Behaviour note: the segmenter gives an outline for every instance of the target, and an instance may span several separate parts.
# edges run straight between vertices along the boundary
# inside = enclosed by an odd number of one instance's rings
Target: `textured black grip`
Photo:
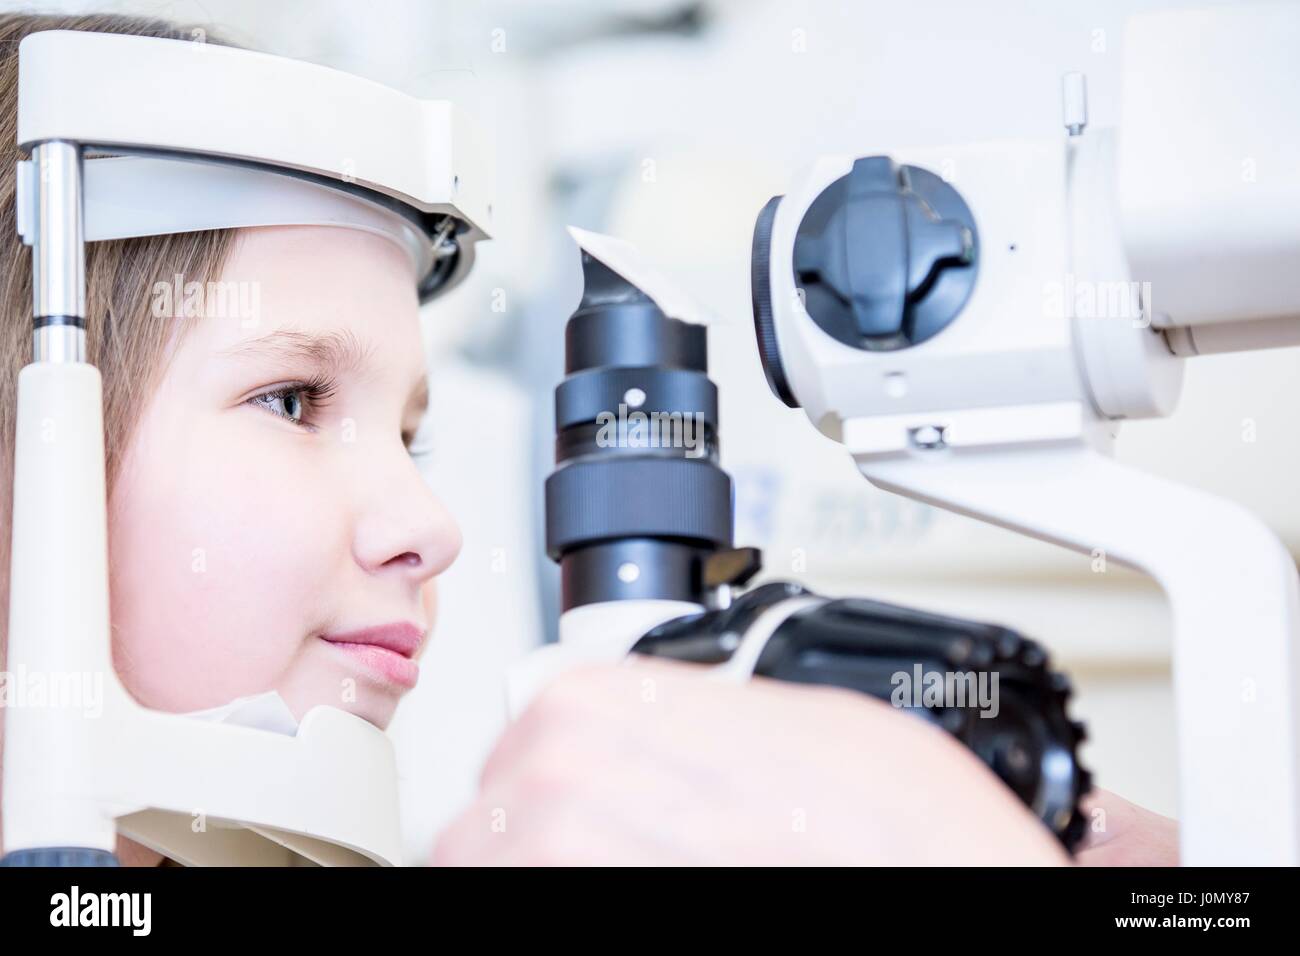
[[[556,560],[571,547],[619,538],[664,538],[729,548],[732,542],[731,478],[706,459],[628,456],[574,462],[555,471],[546,482],[546,542],[548,555]]]
[[[785,681],[843,687],[889,701],[943,727],[984,761],[1071,851],[1085,834],[1086,822],[1078,803],[1091,787],[1091,775],[1079,762],[1077,751],[1086,734],[1083,725],[1067,717],[1070,685],[1064,674],[1051,670],[1047,654],[1038,644],[1006,628],[868,600],[825,600],[791,614],[773,631],[754,667],[753,674]],[[651,631],[634,647],[633,652],[703,663],[728,661],[750,627],[764,611],[792,597],[814,597],[796,584],[770,583],[749,591],[726,609],[677,619]],[[997,674],[997,713],[972,706],[913,699],[903,704],[895,700],[904,683],[897,675],[910,675],[918,669],[924,674]]]

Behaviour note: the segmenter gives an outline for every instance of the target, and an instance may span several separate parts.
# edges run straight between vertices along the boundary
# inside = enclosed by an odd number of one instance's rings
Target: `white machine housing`
[[[1126,33],[1122,114],[1117,129],[1087,130],[1075,77],[1066,84],[1066,138],[919,149],[862,149],[938,173],[960,192],[975,216],[980,246],[977,283],[963,310],[949,326],[920,344],[892,351],[862,350],[833,339],[808,316],[791,264],[796,230],[815,198],[852,167],[853,157],[824,157],[798,180],[777,207],[771,240],[770,289],[776,340],[789,389],[819,430],[844,444],[870,482],[891,491],[1144,570],[1166,589],[1173,617],[1182,860],[1187,864],[1298,864],[1300,860],[1300,590],[1294,559],[1258,517],[1234,503],[1126,468],[1108,455],[1121,420],[1169,415],[1176,405],[1186,355],[1300,344],[1300,119],[1294,109],[1294,38],[1300,34],[1300,7],[1275,4],[1135,16]]]

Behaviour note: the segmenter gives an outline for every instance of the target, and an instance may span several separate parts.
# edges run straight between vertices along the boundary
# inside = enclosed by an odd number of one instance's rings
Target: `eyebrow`
[[[240,358],[266,357],[279,360],[307,362],[318,370],[333,375],[365,368],[369,360],[371,349],[363,346],[350,329],[318,333],[312,333],[289,329],[281,329],[255,339],[247,340],[220,351],[219,355]]]

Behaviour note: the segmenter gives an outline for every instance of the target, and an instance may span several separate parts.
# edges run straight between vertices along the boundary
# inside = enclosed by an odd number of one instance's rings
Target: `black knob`
[[[940,177],[919,167],[896,165],[887,155],[857,159],[850,173],[831,184],[810,206],[798,228],[792,254],[796,286],[803,291],[805,309],[816,324],[838,341],[865,350],[892,350],[918,344],[937,334],[959,314],[972,292],[978,269],[978,236],[973,216],[960,194]]]

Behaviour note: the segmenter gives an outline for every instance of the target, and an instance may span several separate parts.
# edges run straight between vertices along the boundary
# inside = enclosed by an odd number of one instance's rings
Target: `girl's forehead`
[[[222,279],[257,283],[263,299],[286,309],[299,302],[327,315],[365,307],[419,311],[414,269],[407,255],[388,238],[355,229],[326,226],[276,226],[240,230],[240,235],[222,271]]]
[[[323,226],[290,226],[241,230],[241,236],[216,283],[221,286],[217,310],[203,310],[203,317],[225,320],[207,324],[208,342],[221,349],[236,349],[263,339],[281,351],[308,347],[337,354],[340,361],[369,353],[406,352],[420,346],[419,305],[411,265],[402,251],[387,239],[352,229]]]

